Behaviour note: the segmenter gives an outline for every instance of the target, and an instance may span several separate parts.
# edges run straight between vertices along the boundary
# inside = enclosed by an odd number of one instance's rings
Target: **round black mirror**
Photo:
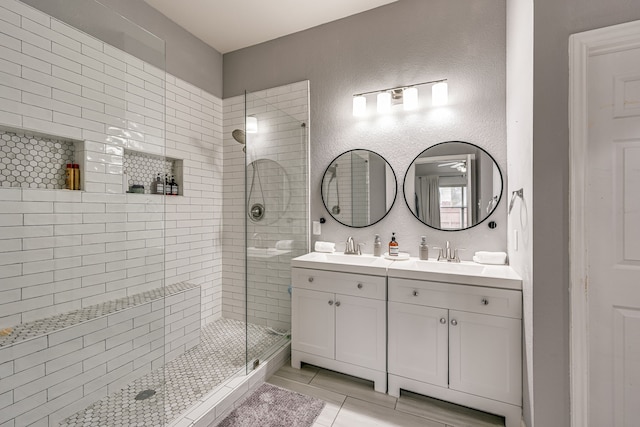
[[[397,181],[395,173],[387,161],[377,153],[363,149],[356,149],[345,152],[333,159],[325,171],[321,185],[321,193],[323,202],[330,215],[343,225],[359,228],[373,225],[385,217],[393,205],[397,194]]]
[[[415,217],[428,226],[439,230],[452,231],[467,229],[479,224],[491,215],[496,208],[502,196],[503,186],[502,174],[497,164],[491,155],[483,149],[473,144],[460,141],[450,141],[437,144],[425,150],[416,157],[408,169],[404,179],[403,191],[407,205]]]

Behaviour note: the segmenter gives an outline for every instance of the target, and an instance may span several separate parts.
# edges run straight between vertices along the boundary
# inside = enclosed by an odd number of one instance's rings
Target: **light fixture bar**
[[[438,79],[440,80],[429,81],[412,84],[388,88],[365,92],[359,93],[353,95],[354,97],[361,96],[378,93],[384,92],[391,91],[395,89],[401,89],[414,87],[424,85],[431,84],[435,84],[445,82],[447,82],[447,79]]]

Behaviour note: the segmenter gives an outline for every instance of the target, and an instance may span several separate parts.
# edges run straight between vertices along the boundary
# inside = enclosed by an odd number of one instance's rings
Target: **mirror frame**
[[[398,197],[398,178],[395,171],[387,159],[378,153],[365,148],[357,148],[343,152],[336,156],[330,161],[321,178],[320,187],[320,193],[323,205],[326,211],[334,220],[342,225],[352,228],[364,228],[376,224],[386,217],[393,208]],[[335,217],[327,206],[323,192],[323,183],[328,170],[337,159],[342,156],[353,151],[366,151],[374,154],[384,160],[393,174],[395,182],[395,191],[393,200],[391,203],[389,208],[384,215],[377,220],[366,225],[359,226],[346,224]]]
[[[411,162],[407,168],[403,182],[402,188],[406,206],[417,221],[435,230],[447,232],[453,232],[469,230],[481,224],[491,217],[498,207],[499,206],[503,196],[505,188],[504,176],[499,165],[493,156],[484,148],[469,142],[457,140],[453,140],[449,141],[444,141],[433,145],[420,152]],[[472,146],[484,152],[493,162],[499,172],[501,183],[501,190],[496,203],[492,211],[481,220],[470,226],[465,228],[455,229],[446,229],[438,228],[426,223],[416,216],[409,203],[406,196],[405,188],[408,172],[411,167],[424,153],[430,149],[448,143],[460,143]]]

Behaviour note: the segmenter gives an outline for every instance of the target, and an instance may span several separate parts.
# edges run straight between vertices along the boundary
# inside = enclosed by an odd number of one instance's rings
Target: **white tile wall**
[[[0,5],[0,127],[84,141],[75,148],[83,179],[83,192],[0,189],[0,199],[13,202],[0,204],[0,245],[7,261],[0,265],[0,289],[22,297],[12,303],[8,295],[0,300],[0,327],[6,327],[153,288],[187,280],[202,287],[202,322],[208,322],[221,316],[222,275],[220,251],[215,250],[221,243],[222,205],[222,101],[207,93],[15,0],[1,0]],[[123,194],[122,178],[124,149],[181,160],[182,196],[165,198],[151,195]]]
[[[244,129],[245,100],[243,96],[224,99],[224,144],[225,150],[224,179],[223,284],[223,317],[243,319],[245,311],[245,295],[248,302],[247,310],[249,322],[286,330],[290,329],[290,259],[308,251],[308,115],[309,81],[305,81],[250,94],[247,99],[247,114],[258,117],[258,134],[247,134],[247,157],[246,161],[241,146],[231,136],[233,129]],[[244,234],[245,212],[245,160],[247,164],[257,161],[262,181],[266,211],[265,218],[259,222],[248,221],[247,233],[249,246],[267,246],[273,248],[278,242],[293,240],[291,252],[272,258],[248,257],[248,286],[245,294],[244,260],[245,248]],[[256,183],[250,202],[261,202],[262,196]],[[275,163],[286,171],[287,179],[283,181],[279,173],[269,173],[269,169],[276,170]],[[282,194],[290,196],[287,207],[277,206],[285,198]],[[253,178],[252,167],[247,167],[247,179],[250,184]]]

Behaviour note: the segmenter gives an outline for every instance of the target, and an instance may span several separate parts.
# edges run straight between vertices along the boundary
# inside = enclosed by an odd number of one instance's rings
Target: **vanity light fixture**
[[[249,133],[257,133],[258,131],[258,119],[254,116],[247,116],[246,119],[246,132]]]
[[[376,108],[378,113],[383,114],[391,112],[392,106],[401,104],[405,111],[417,109],[419,105],[418,92],[418,86],[427,85],[432,85],[432,106],[439,106],[448,104],[448,86],[446,78],[439,80],[417,83],[410,85],[366,92],[353,95],[353,115],[359,117],[366,116],[367,100],[367,95],[377,94],[376,101]]]

